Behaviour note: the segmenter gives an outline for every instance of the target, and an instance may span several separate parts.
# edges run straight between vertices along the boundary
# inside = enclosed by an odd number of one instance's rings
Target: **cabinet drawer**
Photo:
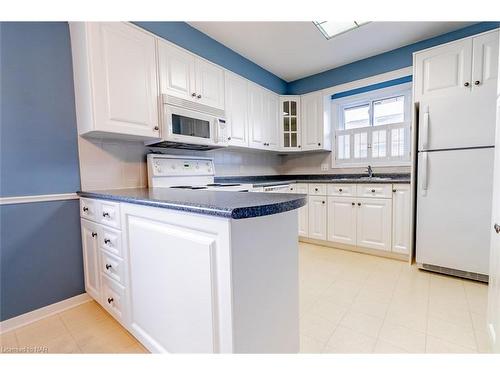
[[[357,196],[360,197],[386,198],[391,198],[392,194],[392,185],[388,184],[372,184],[374,185],[366,184],[357,184]]]
[[[84,218],[92,221],[96,221],[98,216],[98,202],[94,200],[86,198],[80,198],[80,212],[81,218]]]
[[[100,226],[100,232],[98,237],[99,243],[100,248],[105,250],[114,255],[122,257],[121,231],[110,228],[104,226]]]
[[[356,185],[354,184],[329,184],[328,187],[328,195],[333,196],[355,196],[356,194]]]
[[[100,205],[99,214],[99,219],[100,223],[114,227],[120,229],[120,207],[119,203],[115,202],[105,201],[99,201],[99,207]]]
[[[102,274],[102,298],[101,305],[113,316],[119,321],[123,321],[124,319],[126,308],[125,288],[113,280],[105,274]]]
[[[297,190],[296,184],[290,184],[287,193],[295,194],[297,193],[296,189]]]
[[[318,195],[325,196],[327,193],[327,185],[325,184],[308,184],[308,193],[311,195]]]
[[[295,193],[300,194],[308,194],[308,184],[304,183],[298,183],[294,185],[296,186]]]
[[[102,273],[106,275],[115,281],[121,284],[121,285],[125,285],[125,271],[124,269],[125,265],[123,260],[117,257],[106,252],[107,251],[100,251],[101,259],[101,269]]]

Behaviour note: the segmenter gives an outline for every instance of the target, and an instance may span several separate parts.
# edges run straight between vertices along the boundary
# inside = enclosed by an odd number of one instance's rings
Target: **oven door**
[[[213,116],[190,110],[168,105],[165,105],[164,119],[165,123],[165,140],[174,142],[212,146],[216,146],[216,123],[217,119]]]

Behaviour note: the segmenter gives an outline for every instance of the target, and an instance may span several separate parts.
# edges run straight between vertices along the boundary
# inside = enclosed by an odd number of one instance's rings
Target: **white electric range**
[[[162,154],[153,154],[147,154],[148,180],[148,187],[164,187],[180,189],[222,191],[249,192],[253,188],[252,184],[225,183],[214,183],[215,169],[213,159],[209,158]]]

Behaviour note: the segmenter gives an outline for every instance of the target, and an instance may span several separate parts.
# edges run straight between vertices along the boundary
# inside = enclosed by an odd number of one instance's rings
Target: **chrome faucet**
[[[369,164],[367,168],[368,177],[371,178],[373,177],[373,171],[371,166]]]

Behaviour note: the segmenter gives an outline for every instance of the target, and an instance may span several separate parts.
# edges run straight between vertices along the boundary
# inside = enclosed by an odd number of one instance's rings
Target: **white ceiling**
[[[330,69],[435,36],[467,26],[473,23],[457,22],[372,22],[357,29],[327,40],[315,26],[312,22],[189,22],[189,24],[286,81],[291,81]]]

